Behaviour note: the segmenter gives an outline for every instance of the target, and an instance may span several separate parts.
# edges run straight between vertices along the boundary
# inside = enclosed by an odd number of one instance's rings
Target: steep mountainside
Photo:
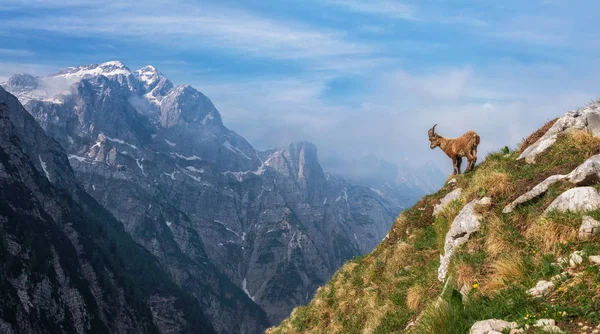
[[[368,155],[351,161],[347,161],[339,158],[330,158],[324,162],[324,166],[329,170],[346,178],[357,184],[370,188],[375,191],[391,203],[396,209],[399,212],[411,206],[425,195],[435,192],[444,182],[445,174],[432,165],[426,164],[417,168],[393,163],[372,155]]]
[[[348,261],[326,285],[322,286],[308,305],[296,308],[290,317],[278,327],[269,329],[268,333],[459,333],[486,334],[511,333],[596,333],[600,331],[600,238],[600,118],[600,101],[551,121],[524,141],[516,151],[503,150],[489,155],[473,172],[457,176],[435,194],[427,196],[397,218],[385,239],[370,254]]]
[[[214,332],[195,299],[179,289],[162,270],[154,257],[132,240],[118,221],[78,185],[65,153],[58,143],[47,137],[39,125],[13,97],[0,88],[0,333],[160,333],[175,332],[185,333]]]
[[[397,212],[387,201],[374,191],[324,173],[318,161],[316,147],[309,143],[293,143],[287,147],[266,152],[257,151],[241,137],[224,126],[219,113],[208,98],[190,86],[175,86],[151,65],[133,72],[119,62],[68,68],[47,77],[13,76],[4,86],[26,102],[25,107],[48,133],[66,149],[78,179],[90,194],[115,215],[135,240],[156,256],[177,283],[203,302],[217,332],[261,332],[267,325],[262,309],[274,325],[288,315],[294,306],[307,302],[318,286],[324,283],[345,260],[369,251],[383,238]]]

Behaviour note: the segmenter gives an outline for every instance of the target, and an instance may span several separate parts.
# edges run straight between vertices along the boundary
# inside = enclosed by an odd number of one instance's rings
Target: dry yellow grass
[[[491,257],[495,257],[499,255],[507,253],[511,247],[505,235],[506,231],[503,227],[502,220],[498,216],[494,215],[490,215],[487,221],[487,226],[488,232],[487,236],[485,240],[485,247],[486,251]]]
[[[577,228],[572,226],[558,223],[547,217],[541,217],[528,227],[524,234],[526,238],[532,241],[537,242],[539,251],[544,253],[553,252],[557,252],[559,244],[560,245],[576,239],[577,233]]]
[[[463,198],[467,199],[467,200],[478,196],[481,190],[485,191],[485,195],[494,198],[507,197],[511,192],[510,176],[506,173],[494,170],[494,164],[490,164],[482,167],[484,169],[478,171],[472,178],[468,186],[463,193]]]
[[[481,288],[481,292],[485,294],[492,294],[500,290],[505,287],[507,282],[516,281],[524,277],[525,274],[523,260],[521,255],[517,253],[512,253],[514,254],[506,255],[494,261],[490,266],[490,271],[491,273]]]
[[[425,293],[425,289],[421,286],[419,285],[415,285],[408,289],[407,293],[406,304],[409,309],[413,311],[417,311],[418,310],[423,298]]]

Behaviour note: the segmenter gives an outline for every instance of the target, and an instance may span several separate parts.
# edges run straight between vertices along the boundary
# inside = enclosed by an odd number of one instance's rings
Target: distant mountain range
[[[214,329],[222,333],[257,333],[286,317],[294,306],[308,302],[314,293],[347,259],[368,252],[384,237],[398,212],[421,194],[410,195],[414,191],[429,191],[426,177],[388,173],[380,177],[340,176],[323,172],[317,157],[317,147],[307,142],[293,143],[283,148],[266,151],[255,150],[244,138],[225,127],[219,113],[209,98],[189,85],[176,86],[151,65],[133,72],[119,61],[112,61],[101,64],[67,68],[42,78],[19,73],[0,85],[16,96],[44,130],[66,151],[74,176],[55,173],[51,163],[41,158],[32,162],[38,170],[48,170],[47,179],[54,185],[60,182],[83,186],[88,193],[120,222],[133,239],[153,255],[174,282],[197,299]],[[381,161],[374,167],[386,172],[387,165]]]

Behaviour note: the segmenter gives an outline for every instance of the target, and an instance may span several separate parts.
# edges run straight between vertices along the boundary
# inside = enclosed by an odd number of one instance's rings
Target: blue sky
[[[398,163],[409,161],[416,164],[431,162],[445,167],[449,164],[441,151],[429,151],[426,130],[437,122],[440,134],[452,137],[472,128],[482,135],[481,154],[505,145],[515,146],[522,138],[550,119],[600,96],[600,27],[596,24],[600,3],[595,1],[530,0],[526,1],[450,0],[396,1],[314,0],[296,1],[139,1],[135,3],[68,0],[4,1],[0,5],[0,81],[18,71],[41,75],[69,66],[120,60],[133,69],[152,63],[176,84],[190,83],[211,98],[223,116],[226,125],[240,133],[259,149],[282,145],[293,140],[310,140],[318,145],[322,157],[340,156],[349,159],[372,153]]]

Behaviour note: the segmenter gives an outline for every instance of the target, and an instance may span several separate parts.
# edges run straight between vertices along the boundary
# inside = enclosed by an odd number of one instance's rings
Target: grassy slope
[[[519,153],[503,151],[490,154],[475,171],[457,177],[458,187],[463,189],[462,198],[452,203],[436,218],[432,217],[433,206],[452,189],[446,186],[433,195],[426,196],[412,208],[404,212],[397,218],[386,239],[370,254],[350,260],[334,275],[329,283],[319,289],[309,305],[296,308],[290,317],[278,327],[270,329],[266,333],[391,333],[398,332],[427,333],[466,333],[474,321],[491,318],[516,321],[520,324],[531,323],[537,318],[555,318],[560,327],[569,331],[579,322],[596,326],[600,321],[600,275],[597,267],[588,265],[587,259],[575,271],[581,274],[564,282],[548,297],[533,300],[525,294],[539,279],[548,279],[560,271],[550,264],[559,256],[567,255],[576,250],[584,250],[590,255],[600,254],[599,238],[583,242],[576,238],[582,214],[552,214],[542,218],[542,212],[553,199],[573,185],[565,181],[552,186],[547,193],[532,201],[519,206],[510,214],[502,214],[503,207],[550,175],[568,173],[590,156],[600,152],[600,140],[582,131],[560,136],[556,144],[539,156],[537,164],[530,165],[515,160]],[[483,196],[493,197],[492,206],[478,209],[482,216],[482,229],[455,253],[449,270],[446,290],[437,279],[437,271],[446,233],[452,221],[465,203]],[[459,292],[461,288],[469,296],[463,300]],[[600,218],[600,212],[589,212],[596,218]]]

